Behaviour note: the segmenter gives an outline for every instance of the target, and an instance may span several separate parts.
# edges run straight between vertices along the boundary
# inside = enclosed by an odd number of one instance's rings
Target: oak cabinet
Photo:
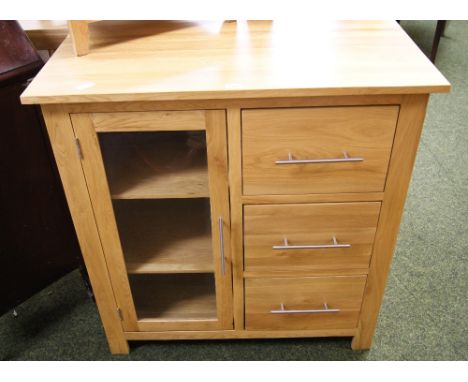
[[[330,25],[329,47],[320,46],[313,56],[297,46],[311,44],[307,29],[283,29],[271,22],[249,22],[247,30],[234,23],[220,23],[217,30],[212,23],[167,22],[132,24],[112,22],[114,29],[101,22],[91,24],[95,45],[86,56],[76,58],[68,37],[22,96],[23,103],[41,103],[56,160],[112,353],[128,353],[128,341],[182,339],[315,337],[332,336],[353,337],[352,348],[365,349],[371,346],[425,114],[429,93],[449,91],[449,84],[394,22],[337,22]],[[295,50],[283,41],[296,41]]]

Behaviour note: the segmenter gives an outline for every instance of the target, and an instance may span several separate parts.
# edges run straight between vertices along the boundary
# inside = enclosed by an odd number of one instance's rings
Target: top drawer
[[[243,110],[242,115],[243,191],[244,195],[277,194],[337,193],[346,192],[376,192],[383,191],[399,109],[398,106],[360,106],[358,107],[336,107],[277,109],[263,109]]]

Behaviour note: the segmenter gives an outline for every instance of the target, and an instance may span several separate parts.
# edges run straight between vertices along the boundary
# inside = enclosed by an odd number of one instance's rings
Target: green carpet
[[[436,64],[453,85],[451,94],[432,95],[429,107],[391,273],[389,279],[373,346],[370,351],[353,352],[350,348],[350,339],[297,339],[275,340],[142,342],[132,342],[130,356],[112,356],[109,352],[95,305],[88,298],[78,272],[73,272],[16,308],[19,315],[16,319],[10,313],[0,317],[0,360],[255,360],[468,360],[468,311],[467,296],[468,274],[467,263],[468,202],[467,198],[468,172],[468,51],[467,47],[468,21],[450,21],[440,44]],[[408,21],[401,24],[425,52],[430,51],[435,22]]]

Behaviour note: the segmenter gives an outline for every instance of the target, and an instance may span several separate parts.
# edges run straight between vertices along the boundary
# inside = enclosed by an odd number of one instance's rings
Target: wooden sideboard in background
[[[18,20],[21,26],[37,50],[45,50],[51,52],[55,51],[67,36],[69,32],[68,31],[67,20]]]
[[[66,202],[40,109],[33,105],[21,105],[19,97],[30,81],[43,66],[43,62],[16,21],[0,21],[0,114],[1,121],[0,158],[0,175],[2,180],[0,184],[0,280],[0,314],[5,313],[48,285],[82,264],[81,254]]]

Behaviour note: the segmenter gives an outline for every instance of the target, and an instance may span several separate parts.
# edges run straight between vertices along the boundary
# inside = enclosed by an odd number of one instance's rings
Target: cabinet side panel
[[[118,316],[117,308],[99,237],[87,188],[79,157],[76,152],[75,139],[69,115],[63,107],[56,105],[42,106],[43,115],[45,119],[55,158],[59,171],[84,259],[88,271],[100,314],[112,353],[119,353],[126,354],[129,350],[127,341],[124,336],[120,320]]]
[[[391,263],[392,258],[399,230],[399,226],[410,181],[426,110],[428,95],[411,95],[404,97],[401,106],[386,182],[386,187],[377,229],[369,273],[365,290],[358,331],[352,342],[353,349],[368,349],[371,345]]]
[[[94,127],[88,114],[71,114],[71,120],[75,136],[80,139],[80,145],[83,157],[81,162],[85,177],[103,249],[106,262],[108,266],[110,278],[117,302],[122,312],[124,330],[137,330],[136,315],[128,279],[117,227],[103,162],[98,140]]]

